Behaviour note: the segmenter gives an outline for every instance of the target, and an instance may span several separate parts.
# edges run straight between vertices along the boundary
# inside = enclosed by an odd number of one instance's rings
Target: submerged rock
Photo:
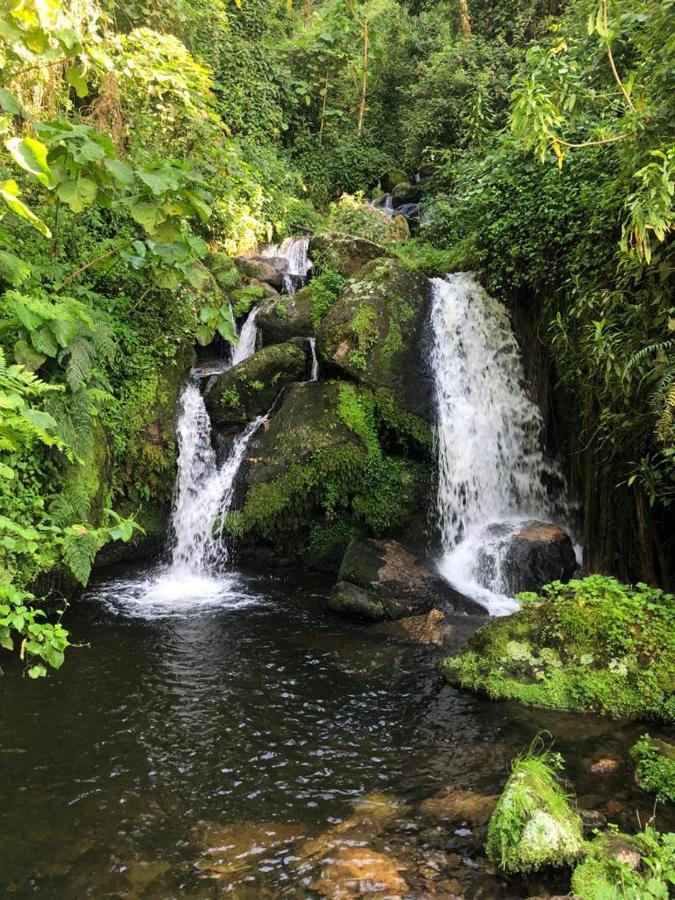
[[[425,615],[413,616],[393,621],[381,623],[372,627],[378,632],[397,639],[427,645],[442,646],[452,631],[452,625],[448,623],[444,613],[437,609],[432,609]]]
[[[286,385],[303,378],[306,366],[306,353],[294,344],[289,342],[264,348],[219,376],[206,397],[206,405],[214,427],[223,428],[244,424],[267,412],[272,405],[280,390]]]
[[[322,321],[317,336],[317,349],[321,360],[328,368],[364,385],[391,390],[397,405],[429,421],[433,419],[432,388],[430,375],[426,368],[423,342],[429,299],[428,281],[421,275],[410,271],[395,260],[380,259],[367,264],[342,292]]]
[[[339,232],[322,232],[313,236],[309,245],[309,256],[323,268],[336,271],[345,277],[350,277],[354,275],[365,265],[373,260],[390,255],[389,251],[383,246],[368,239]]]
[[[497,796],[480,794],[470,790],[451,790],[439,794],[424,801],[420,805],[420,810],[423,815],[436,821],[443,821],[451,823],[458,823],[465,822],[472,826],[484,824],[488,821],[494,810],[498,800]]]
[[[282,852],[285,847],[290,847],[306,836],[301,826],[282,822],[250,823],[244,822],[225,826],[212,822],[205,822],[196,827],[192,836],[192,841],[199,849],[200,857],[195,867],[205,876],[228,881],[237,880],[244,875],[257,870],[265,856]]]
[[[443,605],[450,609],[457,607],[479,611],[477,605],[459,595],[434,572],[419,562],[411,552],[395,540],[355,538],[349,545],[342,560],[337,583],[331,595],[329,604],[332,609],[373,619],[399,619],[428,613],[432,608]]]
[[[303,288],[293,295],[289,294],[273,296],[263,301],[257,314],[256,323],[262,338],[263,345],[276,344],[286,341],[294,337],[308,337],[314,335],[314,329],[312,319],[312,293],[311,288]]]
[[[577,566],[576,558],[571,538],[560,528],[550,523],[534,521],[527,524],[512,536],[503,563],[503,571],[508,583],[508,590],[513,594],[525,591],[538,591],[544,585],[556,580],[567,582],[573,576]]]
[[[406,895],[409,887],[399,873],[407,868],[393,857],[366,847],[341,847],[334,855],[330,863],[324,867],[319,878],[311,884],[312,889],[318,892],[328,900],[348,900],[365,895],[386,896],[389,900]]]

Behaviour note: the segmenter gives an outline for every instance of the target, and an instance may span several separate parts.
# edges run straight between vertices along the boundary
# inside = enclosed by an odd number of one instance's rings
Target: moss
[[[675,721],[675,609],[672,596],[642,584],[632,589],[602,575],[564,584],[555,583],[544,588],[542,598],[527,594],[530,602],[513,616],[495,619],[474,635],[460,654],[443,661],[442,670],[448,682],[495,698],[517,700],[529,705],[602,713],[610,716]]]
[[[644,734],[631,749],[630,753],[636,765],[636,779],[640,787],[644,790],[655,794],[658,801],[663,802],[675,803],[675,745],[663,740],[651,738],[649,734]]]
[[[277,302],[275,305],[275,312],[277,317],[283,320],[288,319],[288,312],[283,302]]]
[[[245,316],[256,303],[268,295],[264,288],[254,285],[248,285],[246,287],[231,291],[230,296],[231,303],[234,316],[238,318]]]
[[[555,772],[562,767],[562,760],[557,754],[531,751],[514,761],[511,774],[489,822],[487,841],[487,854],[492,863],[507,872],[528,872],[546,866],[566,865],[576,860],[584,852],[583,829],[582,821],[572,803],[555,778]]]

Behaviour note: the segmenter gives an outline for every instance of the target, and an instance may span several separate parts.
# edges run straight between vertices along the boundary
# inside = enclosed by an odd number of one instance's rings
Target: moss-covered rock
[[[395,540],[354,538],[350,543],[342,560],[337,582],[328,604],[336,611],[359,615],[369,619],[398,619],[426,614],[434,607],[453,609],[464,602],[472,607],[473,612],[480,608],[460,597],[450,586],[416,558],[414,554]]]
[[[383,174],[380,180],[381,185],[383,190],[390,193],[396,185],[408,182],[408,175],[404,170],[394,167],[392,167]]]
[[[411,272],[395,260],[381,259],[370,263],[347,285],[322,321],[317,336],[317,346],[320,358],[324,364],[351,379],[374,388],[386,388],[391,392],[397,405],[430,421],[432,414],[432,384],[424,363],[423,338],[429,298],[428,283],[424,276]]]
[[[344,277],[351,277],[370,261],[387,256],[388,252],[384,246],[366,238],[347,234],[342,232],[320,232],[313,236],[309,245],[309,255],[317,264],[322,271],[329,270],[340,273]]]
[[[311,287],[305,287],[294,294],[271,296],[263,301],[257,314],[256,323],[262,338],[263,345],[277,344],[288,340],[294,337],[308,337],[314,335],[313,314],[313,296]]]
[[[422,193],[421,189],[418,185],[414,185],[406,181],[404,181],[395,185],[391,190],[392,198],[395,208],[405,204],[417,203],[421,199]]]
[[[593,576],[565,585],[557,582],[544,588],[541,595],[523,595],[525,606],[512,616],[494,619],[474,635],[458,655],[447,658],[441,666],[445,677],[451,684],[483,693],[493,698],[518,700],[530,705],[598,713],[618,717],[675,721],[675,604],[673,596],[642,584],[632,588],[606,576]]]
[[[280,391],[286,385],[303,378],[306,366],[306,352],[294,343],[287,342],[265,347],[218,377],[206,397],[206,404],[214,427],[221,429],[244,424],[265,413],[269,410]]]
[[[531,752],[514,760],[511,774],[490,819],[487,840],[487,855],[491,862],[505,872],[524,873],[546,866],[568,865],[576,861],[584,852],[583,825],[581,818],[555,777],[555,770],[561,768],[562,761],[556,754]]]
[[[654,898],[671,896],[675,866],[675,834],[660,834],[654,829],[648,826],[644,831],[634,836],[613,832],[599,835],[587,848],[587,858],[575,868],[571,881],[572,893],[581,900],[620,900],[624,898]]]
[[[675,744],[659,738],[653,738],[648,734],[644,734],[631,749],[631,756],[635,763],[636,782],[644,790],[655,794],[658,801],[675,804]]]
[[[430,434],[422,421],[402,410],[397,418],[389,407],[386,414],[376,395],[363,388],[341,382],[291,384],[268,424],[253,439],[243,471],[242,498],[237,512],[229,516],[228,528],[241,538],[241,552],[259,554],[268,548],[279,558],[302,556],[306,561],[336,570],[347,543],[357,533],[384,534],[404,527],[414,518],[430,482]]]
[[[110,506],[112,467],[112,454],[107,434],[99,418],[92,418],[89,427],[79,431],[78,458],[65,464],[61,492],[56,504],[63,509],[64,514],[60,517],[58,510],[52,510],[57,518],[61,518],[64,524],[77,521],[98,527],[102,524],[104,509]]]
[[[272,257],[248,256],[235,257],[234,263],[241,276],[250,279],[255,279],[259,281],[270,285],[276,289],[281,290],[283,283],[283,271],[282,264],[286,262]]]

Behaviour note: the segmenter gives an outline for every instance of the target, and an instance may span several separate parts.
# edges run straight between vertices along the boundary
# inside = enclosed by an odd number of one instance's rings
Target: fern
[[[97,532],[80,525],[75,525],[68,529],[62,541],[62,553],[64,561],[74,576],[80,584],[86,585],[90,576],[94,558],[101,545],[100,537]]]
[[[94,348],[89,337],[80,334],[68,347],[69,354],[66,369],[66,378],[69,386],[74,392],[86,386],[92,369]]]

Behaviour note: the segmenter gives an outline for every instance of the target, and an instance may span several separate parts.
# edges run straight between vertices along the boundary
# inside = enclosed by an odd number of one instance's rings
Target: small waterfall
[[[278,258],[286,260],[287,266],[286,270],[282,275],[284,291],[289,294],[294,294],[298,288],[304,286],[313,265],[308,256],[309,242],[309,237],[303,236],[292,236],[284,239],[280,245],[270,245],[263,249],[262,256],[270,258]]]
[[[211,426],[202,395],[196,382],[191,381],[183,391],[177,431],[179,453],[177,489],[172,516],[174,539],[171,568],[172,574],[209,575],[220,564],[226,561],[227,555],[221,541],[223,519],[232,501],[235,479],[250,440],[265,418],[260,417],[250,423],[235,440],[229,454],[222,464],[218,467],[211,441]]]
[[[260,306],[256,305],[251,310],[242,326],[237,347],[233,350],[231,365],[233,366],[243,361],[248,358],[255,352],[257,339],[257,329],[256,320]]]
[[[313,337],[309,337],[308,342],[310,347],[312,362],[310,380],[313,381],[317,381],[319,377],[319,364],[316,349],[316,339]]]
[[[551,518],[556,506],[545,486],[552,481],[563,482],[559,472],[546,458],[541,447],[542,421],[538,408],[527,396],[519,348],[504,306],[488,295],[469,274],[455,274],[443,279],[432,279],[433,296],[431,317],[433,344],[431,355],[438,417],[437,432],[438,471],[437,516],[443,554],[438,566],[442,574],[459,589],[483,603],[495,614],[511,611],[518,604],[504,595],[506,589],[500,571],[501,558],[508,544],[507,538],[524,519]]]

